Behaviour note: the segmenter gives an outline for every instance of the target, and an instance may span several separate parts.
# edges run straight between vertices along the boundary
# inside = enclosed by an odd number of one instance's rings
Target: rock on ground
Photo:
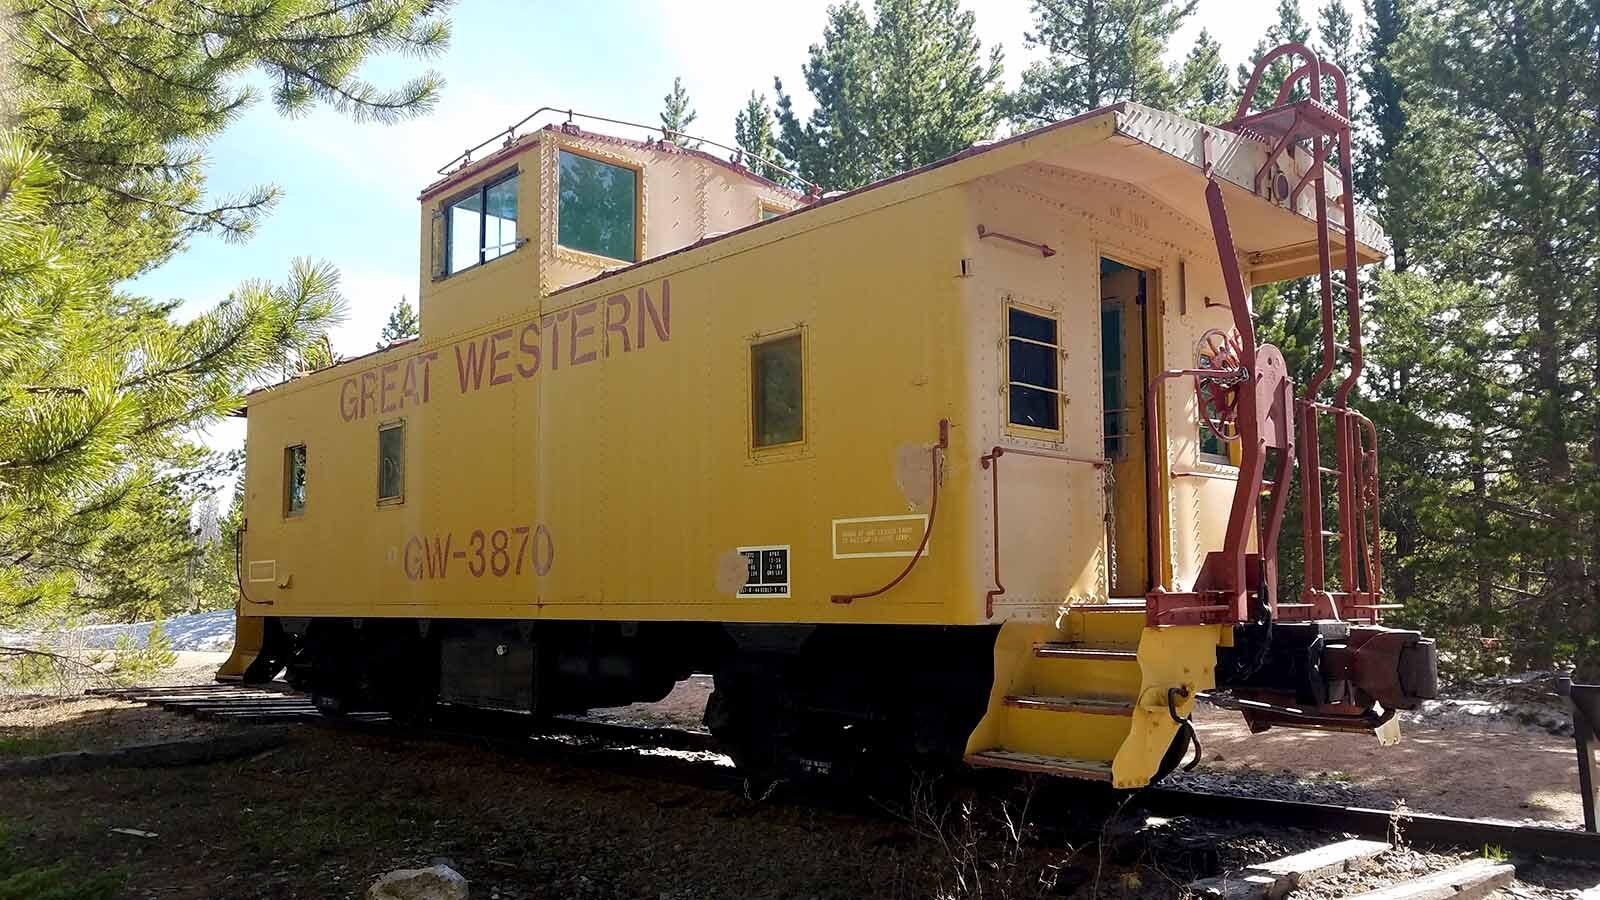
[[[446,865],[436,865],[425,869],[408,869],[392,871],[378,878],[367,892],[367,900],[468,900],[468,880]]]

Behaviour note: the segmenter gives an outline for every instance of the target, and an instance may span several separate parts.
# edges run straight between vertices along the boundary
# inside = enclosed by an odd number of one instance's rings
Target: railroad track
[[[469,743],[523,755],[553,755],[643,770],[664,770],[676,778],[709,787],[737,787],[741,782],[709,733],[619,724],[558,716],[530,740],[432,728],[420,729],[399,727],[383,713],[352,713],[334,719],[321,714],[309,699],[284,685],[241,686],[222,683],[165,687],[91,690],[92,694],[148,704],[195,717],[244,724],[304,723],[350,730]],[[1411,845],[1474,849],[1495,847],[1508,852],[1600,863],[1600,833],[1425,813],[1221,794],[1157,787],[1140,791],[1128,805],[1154,814],[1199,816],[1349,833],[1372,839],[1388,839],[1398,825]],[[640,751],[673,751],[680,756],[641,756]]]

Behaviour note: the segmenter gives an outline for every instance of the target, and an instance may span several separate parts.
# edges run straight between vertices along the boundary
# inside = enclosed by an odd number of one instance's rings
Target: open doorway
[[[1145,397],[1150,375],[1148,344],[1148,297],[1153,286],[1153,273],[1102,256],[1099,260],[1101,303],[1101,353],[1104,427],[1104,454],[1112,462],[1107,494],[1106,537],[1108,550],[1107,577],[1111,597],[1143,598],[1150,588],[1149,514],[1150,508],[1146,463]]]

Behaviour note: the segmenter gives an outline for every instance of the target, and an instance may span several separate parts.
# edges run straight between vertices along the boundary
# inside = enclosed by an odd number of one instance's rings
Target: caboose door
[[[1147,485],[1145,438],[1145,389],[1150,374],[1147,347],[1146,295],[1152,279],[1149,273],[1106,258],[1100,258],[1102,374],[1105,457],[1111,461],[1106,500],[1107,580],[1111,597],[1142,599],[1151,587],[1148,571],[1149,501]]]

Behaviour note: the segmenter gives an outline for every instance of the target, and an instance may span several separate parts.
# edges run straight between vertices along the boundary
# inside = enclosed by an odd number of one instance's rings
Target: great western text
[[[632,294],[618,293],[498,330],[367,370],[343,379],[339,392],[339,414],[345,422],[354,422],[376,415],[387,415],[427,404],[442,386],[434,380],[440,369],[448,369],[443,389],[467,394],[537,377],[542,371],[574,368],[671,340],[670,285],[664,278],[655,292],[641,286]]]

